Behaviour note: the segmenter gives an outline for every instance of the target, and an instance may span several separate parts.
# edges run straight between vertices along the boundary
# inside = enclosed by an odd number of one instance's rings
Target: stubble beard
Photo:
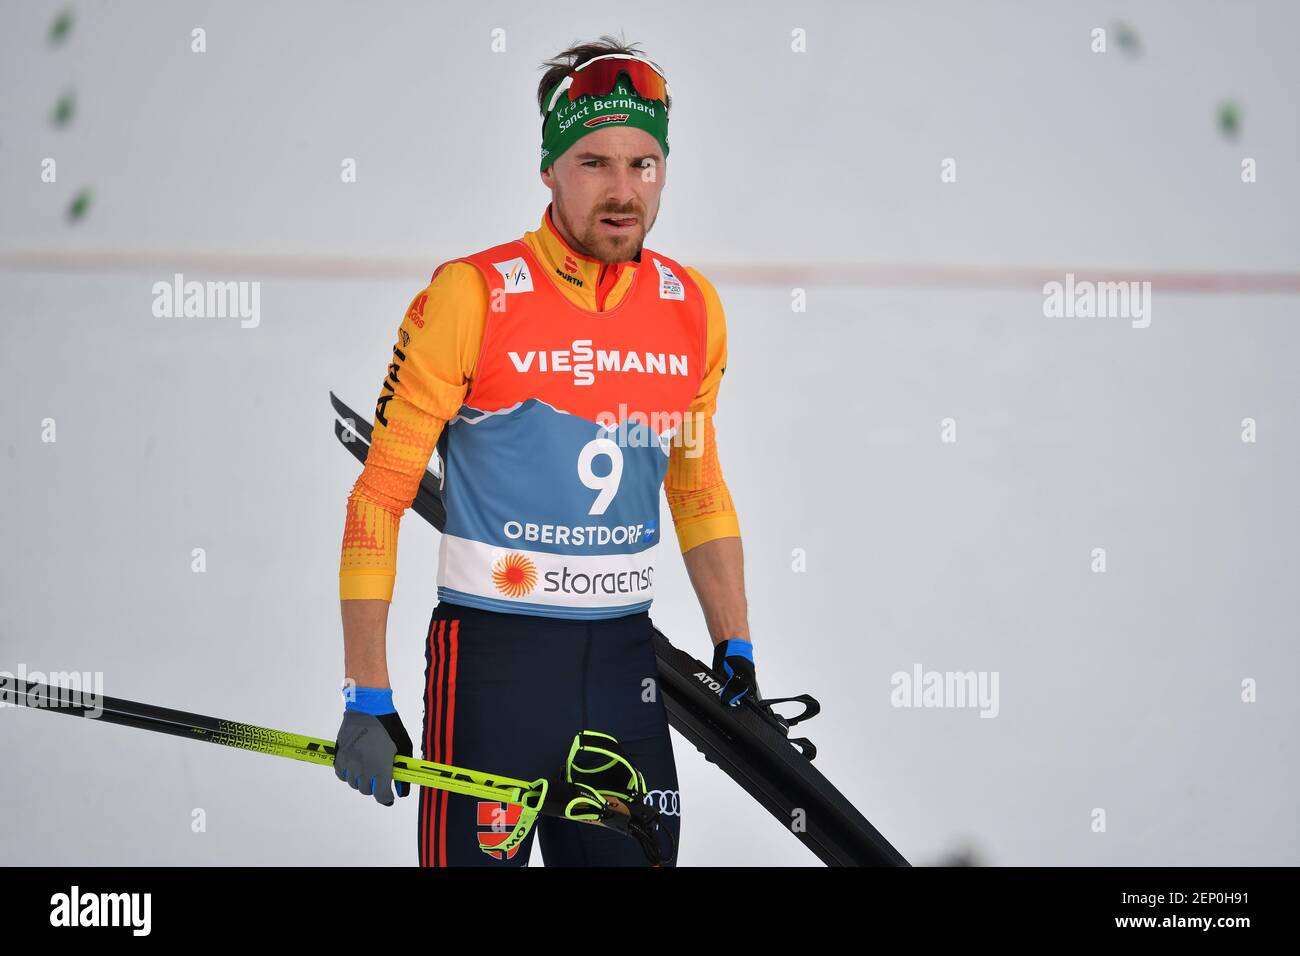
[[[603,263],[614,264],[630,261],[640,254],[646,236],[654,221],[647,223],[643,214],[634,210],[625,210],[617,212],[599,212],[582,231],[576,230],[559,202],[560,196],[557,189],[555,209],[569,233],[574,236],[581,246],[577,251]],[[600,220],[606,216],[635,215],[638,219],[637,232],[623,236],[611,236],[600,231]]]

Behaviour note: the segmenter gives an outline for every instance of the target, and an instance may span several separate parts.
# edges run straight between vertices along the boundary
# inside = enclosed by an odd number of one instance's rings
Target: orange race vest
[[[648,609],[654,594],[654,547],[660,538],[660,494],[673,442],[697,424],[684,420],[704,377],[707,311],[700,289],[678,262],[644,247],[631,285],[616,308],[598,313],[578,308],[555,287],[525,242],[515,240],[460,259],[477,266],[489,288],[489,306],[474,378],[463,404],[439,439],[447,522],[439,547],[438,599],[491,610],[578,619],[614,617]]]

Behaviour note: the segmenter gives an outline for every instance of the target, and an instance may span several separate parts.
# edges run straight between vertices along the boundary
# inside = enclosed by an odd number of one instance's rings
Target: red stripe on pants
[[[425,704],[426,722],[424,730],[425,759],[448,765],[453,762],[453,737],[459,620],[450,621],[450,634],[447,620],[431,622],[429,637],[430,665],[427,680]],[[446,866],[446,827],[447,805],[450,795],[448,791],[422,788],[420,866]]]
[[[446,719],[445,758],[441,762],[449,764],[454,763],[453,731],[454,725],[459,619],[451,620],[451,627],[448,642],[448,676],[445,688],[446,700]],[[451,794],[445,790],[439,792],[441,804],[439,844],[442,859],[440,865],[446,866],[446,833],[447,803]]]

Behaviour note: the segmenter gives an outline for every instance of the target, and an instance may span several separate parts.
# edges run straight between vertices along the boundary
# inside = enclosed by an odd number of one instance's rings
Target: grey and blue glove
[[[372,688],[356,687],[354,698],[347,701],[344,716],[337,737],[334,764],[336,776],[363,795],[373,795],[376,801],[385,806],[393,806],[392,781],[393,762],[396,755],[413,756],[412,743],[393,704],[392,688]],[[410,791],[409,783],[396,781],[397,796],[406,797]]]

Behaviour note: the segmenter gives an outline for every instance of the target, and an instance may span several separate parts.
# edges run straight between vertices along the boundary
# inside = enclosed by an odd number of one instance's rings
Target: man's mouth
[[[623,233],[631,231],[638,223],[638,218],[634,216],[630,217],[602,217],[600,221],[602,225],[606,226],[610,231],[617,233]]]

